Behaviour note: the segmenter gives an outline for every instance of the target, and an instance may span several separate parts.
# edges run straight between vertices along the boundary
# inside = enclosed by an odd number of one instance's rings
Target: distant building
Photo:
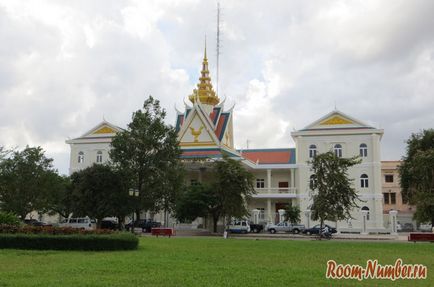
[[[415,207],[411,205],[403,198],[401,190],[400,181],[400,177],[398,168],[401,162],[399,161],[381,161],[381,169],[383,201],[383,211],[386,215],[390,210],[394,210],[398,211],[398,217],[397,217],[401,224],[408,223],[413,223],[416,228],[415,222],[413,222],[412,218],[415,211]]]

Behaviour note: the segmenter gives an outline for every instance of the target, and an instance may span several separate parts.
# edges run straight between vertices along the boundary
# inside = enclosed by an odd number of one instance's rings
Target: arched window
[[[98,151],[97,153],[96,160],[97,163],[102,163],[102,151]]]
[[[363,157],[367,157],[368,153],[367,146],[365,143],[361,143],[363,144],[360,144],[360,156]]]
[[[367,206],[364,206],[360,209],[363,210],[367,211],[367,220],[370,220],[370,216],[369,209]]]
[[[360,182],[361,188],[367,188],[369,187],[368,180],[368,176],[366,174],[362,174],[360,178]]]
[[[309,187],[312,191],[314,188],[315,183],[316,185],[316,179],[315,175],[311,175],[309,181]]]
[[[337,157],[342,157],[342,145],[340,144],[335,144],[334,147],[334,152]]]
[[[309,158],[313,158],[315,157],[317,153],[317,149],[316,145],[313,144],[309,146]]]
[[[78,163],[83,163],[84,161],[84,154],[81,150],[78,154]]]

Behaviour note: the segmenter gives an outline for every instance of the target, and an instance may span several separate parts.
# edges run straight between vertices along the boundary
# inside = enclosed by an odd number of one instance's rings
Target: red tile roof
[[[243,157],[253,162],[261,164],[295,164],[295,149],[272,149],[268,150],[264,149],[260,149],[256,150],[246,150],[240,151],[242,156]]]

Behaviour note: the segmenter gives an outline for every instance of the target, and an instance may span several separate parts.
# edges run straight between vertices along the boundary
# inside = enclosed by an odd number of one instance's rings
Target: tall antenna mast
[[[220,47],[220,4],[221,3],[217,2],[217,26],[216,45],[216,90],[217,96],[219,93],[219,65]]]

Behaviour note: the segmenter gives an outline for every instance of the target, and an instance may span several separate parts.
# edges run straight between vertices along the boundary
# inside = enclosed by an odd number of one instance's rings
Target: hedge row
[[[117,233],[119,234],[105,235],[84,235],[80,234],[64,235],[32,234],[0,234],[0,248],[41,250],[75,250],[96,251],[119,250],[133,250],[138,248],[138,238],[134,235],[130,233]]]
[[[33,226],[29,225],[17,226],[4,224],[0,224],[0,233],[14,233],[37,234],[45,234],[60,235],[81,234],[86,235],[111,234],[115,232],[115,231],[107,229],[102,229],[88,230],[69,227],[44,226]]]

